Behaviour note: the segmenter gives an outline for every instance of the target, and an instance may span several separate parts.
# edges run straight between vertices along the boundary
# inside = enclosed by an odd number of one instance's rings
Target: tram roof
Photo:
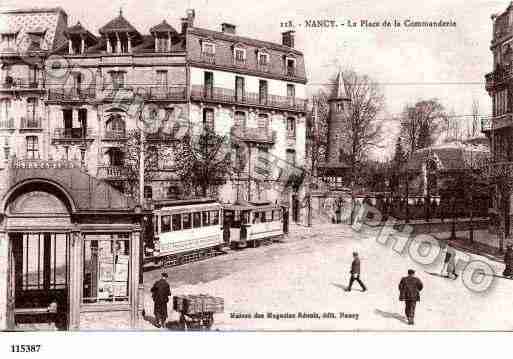
[[[214,198],[205,197],[201,197],[199,198],[195,198],[176,200],[162,200],[154,201],[154,205],[158,207],[157,209],[167,207],[188,206],[186,205],[204,204],[215,203],[218,201]]]
[[[244,201],[240,201],[232,204],[225,204],[224,203],[223,208],[227,210],[259,210],[274,209],[278,209],[282,207],[269,201],[254,201],[250,202]]]

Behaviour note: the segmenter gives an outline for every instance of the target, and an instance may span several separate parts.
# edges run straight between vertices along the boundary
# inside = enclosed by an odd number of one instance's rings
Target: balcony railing
[[[271,144],[275,143],[276,139],[276,131],[273,131],[267,128],[253,128],[238,126],[233,126],[231,129],[231,136],[236,139],[242,141],[260,143],[264,143]]]
[[[77,141],[91,139],[93,134],[92,129],[86,128],[88,129],[82,128],[55,128],[53,135],[53,140],[61,140]]]
[[[38,89],[39,87],[39,83],[37,80],[25,78],[17,77],[7,76],[1,86],[2,89]]]
[[[253,106],[261,106],[270,107],[287,110],[298,111],[302,112],[306,111],[306,101],[301,99],[296,98],[273,95],[262,96],[257,93],[252,93],[246,92],[242,95],[238,95],[235,90],[215,87],[211,88],[199,85],[193,85],[191,91],[191,97],[196,100],[220,102],[234,104],[241,104]]]
[[[138,87],[134,90],[136,94],[140,95],[146,100],[175,100],[177,101],[182,100],[186,100],[186,86],[148,86],[146,87]]]
[[[79,89],[71,87],[72,88],[66,87],[60,88],[50,88],[48,91],[48,99],[51,101],[84,101],[94,99],[96,96],[96,91],[94,87],[91,87],[83,89]]]
[[[7,120],[0,120],[0,129],[14,129],[15,127],[14,120],[15,119],[11,118]]]
[[[210,64],[215,64],[215,54],[211,53],[202,53],[201,56],[201,61]]]
[[[513,175],[513,162],[509,161],[503,161],[499,162],[496,162],[492,163],[488,166],[489,174],[492,177],[501,177],[507,179],[511,178]]]
[[[28,130],[35,129],[41,129],[42,127],[42,119],[40,118],[34,118],[22,117],[20,123],[20,129]]]
[[[106,140],[125,140],[127,139],[127,135],[126,131],[122,130],[106,130],[103,138]]]
[[[285,70],[285,75],[289,77],[295,77],[296,75],[296,71],[294,67],[286,67]]]
[[[99,165],[97,168],[97,177],[101,179],[108,180],[126,180],[127,177],[126,172],[126,168],[122,166],[106,165]]]

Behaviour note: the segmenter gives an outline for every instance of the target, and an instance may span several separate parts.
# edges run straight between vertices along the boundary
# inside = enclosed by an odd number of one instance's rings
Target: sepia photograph
[[[431,1],[417,5],[406,1],[280,1],[236,2],[227,0],[145,1],[4,0],[0,5],[0,330],[7,336],[14,333],[100,332],[104,333],[241,332],[395,332],[511,332],[513,324],[513,1]],[[26,345],[10,343],[10,353],[39,352],[33,339]]]

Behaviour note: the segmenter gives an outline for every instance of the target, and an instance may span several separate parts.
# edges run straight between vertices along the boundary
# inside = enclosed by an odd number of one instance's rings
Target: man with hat
[[[346,290],[347,291],[351,291],[352,286],[355,280],[356,281],[357,281],[361,287],[364,293],[367,289],[363,282],[361,281],[360,276],[360,270],[361,272],[360,264],[360,260],[357,252],[353,252],[353,260],[351,266],[350,275],[350,279],[349,284]]]
[[[513,248],[511,244],[506,245],[506,250],[504,258],[505,268],[503,272],[503,276],[506,277],[512,277],[513,275]]]
[[[165,327],[166,322],[168,313],[167,304],[171,295],[170,287],[167,281],[168,276],[167,273],[163,272],[160,279],[156,281],[151,289],[152,294],[152,298],[154,302],[154,313],[156,320],[156,326],[160,328],[161,327]]]
[[[407,318],[409,325],[413,325],[415,312],[416,302],[420,300],[420,292],[423,288],[422,282],[415,275],[415,271],[412,269],[408,269],[408,276],[402,278],[399,285],[399,289],[400,293],[399,300],[405,302],[405,314]]]

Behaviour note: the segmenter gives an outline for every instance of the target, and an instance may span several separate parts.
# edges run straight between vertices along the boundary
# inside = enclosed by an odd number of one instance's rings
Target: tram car
[[[252,202],[229,204],[223,205],[223,211],[224,215],[223,222],[223,235],[225,243],[229,244],[231,248],[256,247],[262,243],[283,238],[288,222],[287,214],[284,216],[284,208],[270,202]]]
[[[213,199],[199,199],[195,200],[181,200],[161,202],[157,208],[153,210],[153,235],[151,239],[145,242],[144,261],[145,267],[154,266],[172,266],[200,259],[214,255],[223,245],[222,218],[222,205]]]

